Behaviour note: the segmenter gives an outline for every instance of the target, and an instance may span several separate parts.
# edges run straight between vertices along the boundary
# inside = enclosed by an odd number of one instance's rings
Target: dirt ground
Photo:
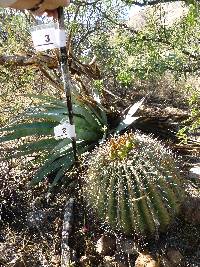
[[[3,156],[6,155],[6,148],[2,148],[0,166],[0,214],[1,218],[0,225],[0,266],[5,267],[38,267],[43,266],[56,267],[60,266],[61,245],[62,241],[61,237],[62,231],[64,209],[68,191],[62,184],[58,186],[49,194],[48,180],[34,188],[29,188],[28,185],[35,170],[31,163],[29,158],[21,160],[15,159],[7,160],[3,160]],[[181,253],[183,260],[175,265],[166,265],[164,266],[200,267],[200,228],[197,221],[200,216],[199,204],[200,202],[200,180],[188,179],[188,172],[189,168],[199,161],[200,153],[200,144],[194,141],[191,144],[183,145],[178,144],[177,139],[173,140],[166,129],[169,128],[170,119],[164,123],[157,121],[155,109],[155,113],[149,121],[148,127],[140,120],[137,125],[140,130],[147,133],[151,132],[154,128],[154,135],[160,138],[176,152],[182,162],[181,164],[185,178],[188,194],[188,198],[192,198],[190,213],[186,214],[183,206],[183,211],[166,233],[158,236],[157,240],[143,240],[140,245],[140,251],[147,251],[157,258],[166,253],[169,248],[174,248]],[[81,263],[80,266],[100,266],[100,263],[104,261],[104,257],[98,254],[95,249],[97,240],[102,236],[104,229],[90,217],[88,218],[89,229],[85,231],[82,225],[78,222],[79,216],[77,215],[73,232],[74,236],[71,236],[72,246],[78,250],[79,257],[86,255],[94,256],[95,260],[88,265]],[[135,266],[135,260],[138,255],[132,255],[128,265],[123,265],[116,261],[111,266]],[[177,110],[168,109],[164,115],[173,115]],[[143,113],[143,117],[149,112],[147,107]],[[163,126],[159,128],[158,123]],[[193,218],[197,215],[197,219]]]

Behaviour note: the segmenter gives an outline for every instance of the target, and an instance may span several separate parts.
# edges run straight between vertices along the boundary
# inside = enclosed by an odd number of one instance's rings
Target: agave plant
[[[30,95],[28,96],[38,100],[38,104],[30,108],[22,114],[10,125],[1,129],[2,135],[0,138],[0,143],[12,140],[21,139],[25,137],[31,137],[32,141],[25,139],[23,143],[17,147],[16,146],[12,152],[12,157],[17,157],[30,155],[34,153],[40,155],[39,159],[41,163],[41,167],[37,172],[32,182],[34,184],[40,182],[43,178],[51,173],[56,173],[53,184],[55,184],[72,165],[74,161],[71,145],[71,140],[67,138],[59,140],[54,139],[54,127],[64,121],[68,121],[68,114],[65,102],[54,97],[35,95]],[[89,147],[103,137],[107,120],[106,115],[100,104],[95,104],[90,100],[83,99],[79,96],[73,97],[74,121],[76,126],[77,144],[79,154],[89,149]]]
[[[68,122],[68,114],[65,101],[58,99],[54,97],[38,95],[30,95],[28,96],[37,99],[37,105],[31,107],[25,112],[21,114],[9,126],[5,127],[0,130],[2,134],[0,138],[0,143],[18,139],[22,139],[23,140],[22,144],[14,148],[12,152],[12,157],[17,157],[31,155],[37,153],[38,159],[41,165],[39,169],[36,173],[32,181],[32,184],[36,184],[41,181],[45,177],[53,173],[55,177],[52,185],[56,184],[57,182],[74,163],[74,159],[71,145],[71,141],[68,137],[57,141],[54,137],[54,127],[65,121]],[[74,123],[76,128],[77,144],[78,153],[80,154],[88,150],[95,145],[98,141],[103,139],[109,131],[108,128],[106,113],[101,104],[89,98],[84,98],[77,94],[73,96],[73,101]],[[115,130],[120,131],[127,127],[134,120],[129,112]],[[139,102],[134,105],[137,111],[138,103],[143,104]]]

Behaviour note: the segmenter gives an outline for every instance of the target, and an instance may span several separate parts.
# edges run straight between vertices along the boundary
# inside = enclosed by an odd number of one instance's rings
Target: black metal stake
[[[74,123],[73,116],[73,112],[71,95],[71,91],[72,85],[70,81],[70,77],[68,61],[68,56],[67,52],[66,47],[61,47],[60,50],[60,63],[63,80],[64,85],[64,89],[66,96],[67,105],[69,121],[72,126]],[[78,177],[78,188],[79,194],[77,195],[76,196],[80,205],[80,209],[83,215],[84,220],[86,219],[86,215],[84,203],[83,198],[83,192],[82,183],[80,177]],[[58,8],[58,19],[59,27],[60,29],[64,29],[64,12],[62,7]],[[79,163],[77,153],[76,138],[72,138],[72,145],[74,156],[75,162],[75,166],[79,168]]]
[[[60,50],[60,64],[62,75],[64,87],[65,95],[66,95],[67,107],[68,111],[69,123],[72,125],[74,125],[73,114],[72,102],[71,93],[71,88],[72,86],[70,80],[70,76],[68,62],[68,57],[66,49],[66,47],[61,47]],[[59,7],[58,10],[58,19],[59,27],[60,29],[64,29],[64,12],[62,7]],[[78,162],[77,150],[76,139],[75,137],[72,138],[72,145],[74,156],[75,164],[79,163]]]

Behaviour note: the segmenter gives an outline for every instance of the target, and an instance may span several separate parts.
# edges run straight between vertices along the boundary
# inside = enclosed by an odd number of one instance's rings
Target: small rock
[[[119,253],[120,254],[115,254],[115,258],[116,266],[119,267],[128,267],[129,265],[128,260],[128,256],[127,254]]]
[[[102,255],[106,256],[110,256],[113,255],[116,249],[116,240],[115,236],[106,234],[104,234],[97,242],[96,247],[96,251]]]
[[[189,178],[192,179],[200,179],[200,166],[196,166],[192,167],[189,171]]]
[[[181,254],[179,250],[171,248],[167,251],[167,257],[169,260],[173,265],[173,266],[177,266],[183,259],[183,255]]]
[[[189,197],[184,203],[182,207],[182,213],[184,217],[185,221],[187,221],[189,223],[196,225],[200,224],[200,198],[196,197]]]
[[[6,241],[5,237],[4,236],[0,234],[0,243],[2,243]],[[1,219],[1,215],[0,217]]]
[[[116,257],[105,256],[104,258],[103,265],[101,266],[106,267],[127,267],[129,266],[128,263],[122,261],[118,259],[116,259]]]
[[[19,260],[17,260],[13,266],[14,267],[25,267],[25,263],[23,261]]]
[[[82,256],[80,259],[80,267],[84,267],[93,266],[93,265],[96,261],[96,257],[91,255],[86,255],[88,256]]]
[[[28,213],[27,218],[27,223],[30,228],[34,228],[39,226],[43,226],[46,222],[48,217],[48,212],[44,210],[38,209],[33,211],[32,211]]]
[[[120,254],[122,252],[128,254],[138,254],[138,251],[137,246],[133,239],[127,238],[121,238],[117,240],[117,250]]]
[[[58,255],[54,255],[53,257],[52,255],[51,262],[54,267],[56,267],[60,266],[60,256]]]
[[[164,256],[161,256],[160,259],[160,267],[174,267],[172,263]]]
[[[140,254],[136,260],[135,265],[135,267],[160,267],[160,265],[150,254],[144,253],[140,253]]]
[[[114,258],[109,256],[105,256],[103,261],[103,265],[100,266],[107,267],[115,267],[115,265]]]

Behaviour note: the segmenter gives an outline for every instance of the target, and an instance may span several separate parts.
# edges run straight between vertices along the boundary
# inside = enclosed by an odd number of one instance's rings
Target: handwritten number
[[[62,129],[62,130],[64,134],[66,133],[67,129],[65,128]]]
[[[50,36],[49,35],[45,35],[45,42],[48,42],[46,43],[50,42]]]

